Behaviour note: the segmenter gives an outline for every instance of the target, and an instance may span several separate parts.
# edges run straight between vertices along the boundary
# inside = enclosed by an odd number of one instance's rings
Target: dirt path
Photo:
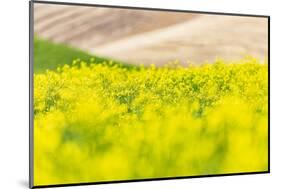
[[[67,44],[87,51],[95,54],[137,64],[142,63],[147,64],[154,63],[158,65],[162,65],[172,60],[178,60],[182,62],[187,62],[201,63],[207,61],[212,61],[217,57],[232,60],[241,58],[246,55],[252,55],[261,59],[266,58],[268,50],[267,43],[267,19],[263,18],[225,16],[217,15],[198,15],[182,13],[161,12],[153,11],[141,11],[121,9],[111,9],[87,7],[79,7],[59,5],[35,5],[35,33],[40,37]]]

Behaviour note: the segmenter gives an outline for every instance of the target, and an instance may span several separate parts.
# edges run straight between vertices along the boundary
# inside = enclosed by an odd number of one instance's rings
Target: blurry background
[[[211,62],[218,58],[229,60],[241,59],[246,55],[250,55],[263,60],[267,58],[268,50],[268,25],[266,18],[198,14],[160,11],[138,10],[128,9],[74,6],[39,4],[35,4],[34,21],[34,26],[36,38],[35,43],[35,48],[52,52],[57,55],[61,50],[64,57],[68,56],[69,60],[73,58],[84,57],[91,55],[96,55],[99,57],[105,57],[128,63],[138,64],[140,63],[162,65],[170,61],[178,60],[182,63],[190,62],[200,64],[207,61]],[[63,44],[63,46],[54,46],[59,43]],[[75,49],[75,53],[71,51]]]

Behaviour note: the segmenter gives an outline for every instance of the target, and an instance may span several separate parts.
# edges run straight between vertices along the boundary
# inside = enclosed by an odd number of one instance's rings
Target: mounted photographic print
[[[259,173],[269,173],[269,16],[202,12],[84,4],[32,1],[30,7],[30,187],[34,188],[58,186],[156,180]]]

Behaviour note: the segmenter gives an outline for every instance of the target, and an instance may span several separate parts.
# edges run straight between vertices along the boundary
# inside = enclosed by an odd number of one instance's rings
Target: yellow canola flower
[[[56,70],[34,75],[34,165],[35,185],[105,181],[199,175],[263,171],[267,171],[268,153],[267,144],[268,132],[268,74],[267,63],[261,63],[253,57],[236,62],[225,62],[219,59],[216,63],[199,66],[180,67],[174,64],[161,67],[154,66],[135,68],[120,66],[112,62],[96,63],[93,58],[89,64],[76,59],[72,65],[66,65]]]

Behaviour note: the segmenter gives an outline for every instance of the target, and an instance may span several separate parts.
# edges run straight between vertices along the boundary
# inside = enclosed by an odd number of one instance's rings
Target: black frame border
[[[266,174],[270,173],[270,15],[248,14],[233,13],[215,12],[202,11],[171,9],[154,8],[142,7],[124,6],[95,4],[84,3],[80,3],[60,2],[52,1],[30,0],[29,3],[29,188],[46,188],[61,187],[74,186],[93,185],[104,184],[125,183],[151,181],[172,180],[179,179],[202,178],[230,176],[249,175]],[[256,17],[263,18],[267,18],[268,22],[268,167],[266,171],[251,172],[229,173],[221,174],[199,175],[189,176],[167,177],[156,178],[138,179],[123,180],[107,181],[89,182],[73,183],[60,184],[42,185],[38,185],[34,186],[34,142],[33,123],[34,119],[33,108],[33,70],[34,52],[33,54],[34,46],[34,3],[39,4],[67,5],[72,6],[77,6],[96,7],[107,8],[128,9],[139,10],[156,11],[179,12],[186,13],[205,14],[212,15],[235,16]]]

